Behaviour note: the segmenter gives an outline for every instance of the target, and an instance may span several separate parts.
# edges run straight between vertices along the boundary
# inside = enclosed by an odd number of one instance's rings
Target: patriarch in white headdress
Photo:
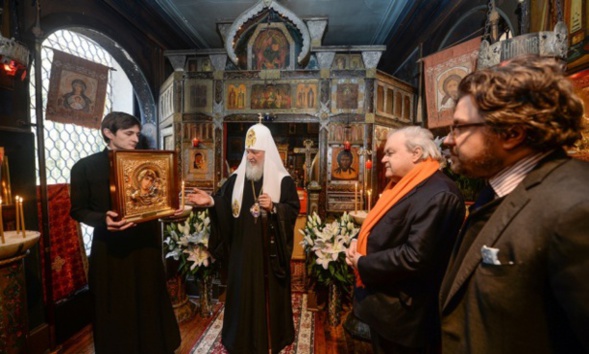
[[[283,164],[270,130],[265,126],[259,123],[249,128],[246,135],[245,144],[245,150],[240,164],[234,174],[237,174],[232,196],[232,212],[235,219],[239,216],[242,204],[243,193],[246,176],[250,179],[256,180],[261,176],[255,172],[256,167],[251,165],[247,158],[248,150],[264,151],[264,159],[262,175],[263,179],[263,192],[269,195],[273,203],[279,203],[281,196],[281,183],[283,178],[289,175]]]

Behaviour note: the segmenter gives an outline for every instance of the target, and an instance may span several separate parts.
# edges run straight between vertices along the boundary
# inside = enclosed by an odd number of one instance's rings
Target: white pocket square
[[[499,249],[497,248],[488,247],[484,244],[481,249],[482,261],[485,264],[501,265],[501,263],[498,258]]]

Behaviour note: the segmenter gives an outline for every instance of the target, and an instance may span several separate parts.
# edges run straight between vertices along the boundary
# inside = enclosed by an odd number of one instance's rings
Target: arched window
[[[86,36],[71,30],[58,30],[47,37],[42,44],[41,60],[42,76],[42,87],[40,91],[43,99],[43,118],[45,114],[54,49],[110,67],[108,81],[104,112],[107,113],[114,110],[127,112],[132,114],[134,105],[133,86],[122,67],[123,63],[117,62],[110,53],[93,40]],[[71,167],[79,160],[84,157],[102,150],[105,146],[102,135],[99,129],[92,129],[72,124],[64,124],[44,119],[44,134],[46,177],[48,185],[55,184],[69,183]],[[36,66],[34,64],[31,71],[30,90],[30,107],[32,124],[37,122],[35,97],[37,92],[34,78]],[[82,225],[84,245],[87,253],[89,254],[92,234],[92,228]],[[38,179],[37,184],[41,183]]]

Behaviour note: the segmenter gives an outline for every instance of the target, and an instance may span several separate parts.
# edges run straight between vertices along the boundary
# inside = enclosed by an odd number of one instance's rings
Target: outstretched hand
[[[117,213],[113,211],[107,211],[106,214],[106,218],[107,230],[112,231],[122,231],[132,227],[136,226],[136,224],[132,222],[130,222],[125,219],[124,218],[119,221],[114,221],[114,219],[118,217]]]
[[[187,201],[199,207],[208,207],[213,205],[213,201],[211,196],[206,192],[197,188],[194,188],[192,193],[187,194]]]

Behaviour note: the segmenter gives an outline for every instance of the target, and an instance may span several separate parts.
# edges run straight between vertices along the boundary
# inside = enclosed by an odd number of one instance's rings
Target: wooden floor
[[[326,312],[321,310],[316,312],[315,321],[315,353],[320,354],[368,354],[372,353],[371,347],[369,342],[364,341],[353,338],[348,332],[344,330],[341,324],[335,327],[329,326],[326,321]],[[198,315],[196,315],[189,320],[180,324],[180,328],[182,339],[181,346],[177,354],[188,354],[210,322],[213,318],[203,318]],[[54,353],[65,354],[94,354],[92,334],[92,326],[88,326],[61,345]],[[347,314],[346,312],[342,318],[342,322]]]

